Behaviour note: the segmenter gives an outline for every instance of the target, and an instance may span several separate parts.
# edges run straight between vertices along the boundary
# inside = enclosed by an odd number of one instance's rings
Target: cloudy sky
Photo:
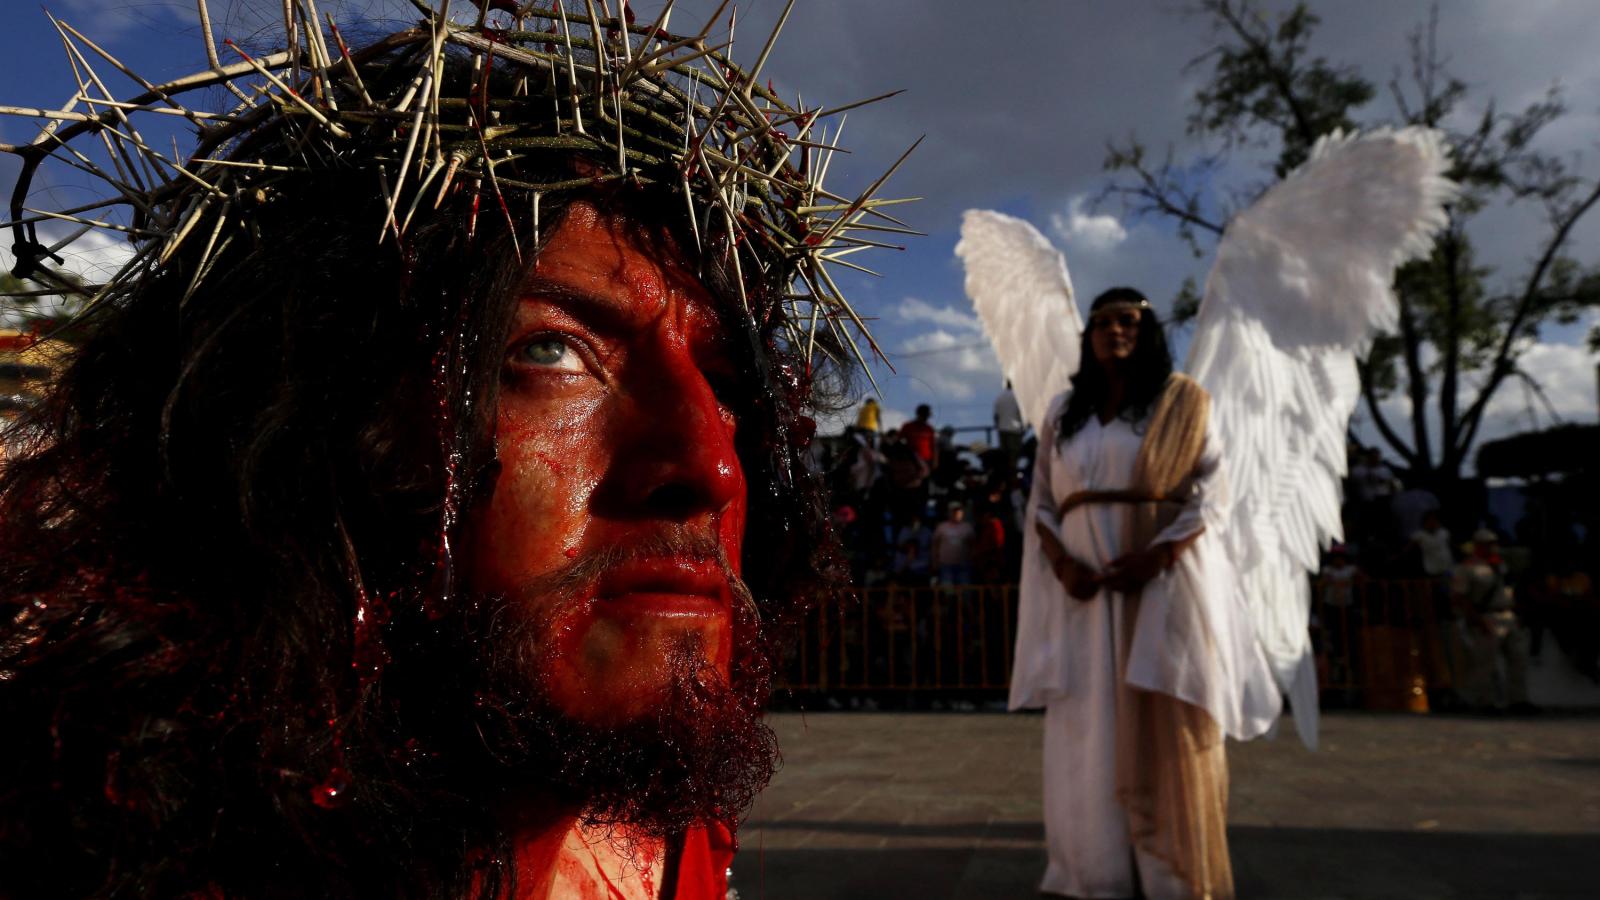
[[[1081,296],[1119,282],[1137,285],[1164,307],[1188,275],[1203,280],[1210,258],[1195,258],[1164,220],[1130,218],[1115,202],[1094,203],[1108,180],[1101,168],[1107,139],[1136,135],[1157,150],[1173,144],[1180,155],[1204,149],[1185,138],[1183,124],[1205,69],[1186,70],[1186,63],[1214,45],[1217,36],[1177,0],[1094,2],[1059,0],[1004,0],[982,5],[946,0],[800,0],[768,67],[780,93],[814,104],[839,104],[900,88],[905,94],[849,114],[843,144],[855,151],[830,169],[830,188],[861,187],[921,136],[926,140],[888,186],[887,194],[926,198],[896,213],[929,236],[909,239],[907,250],[855,256],[885,277],[848,279],[843,287],[875,321],[874,332],[896,366],[877,373],[891,422],[921,402],[932,404],[938,423],[984,425],[1001,378],[964,296],[953,249],[963,208],[996,208],[1030,220],[1063,249]],[[1438,44],[1473,90],[1469,113],[1493,98],[1501,109],[1518,109],[1559,83],[1572,111],[1543,135],[1545,150],[1580,155],[1580,172],[1600,178],[1600,17],[1592,0],[1454,0],[1442,6]],[[152,79],[185,73],[204,61],[189,0],[46,0],[46,5]],[[1322,19],[1312,52],[1352,64],[1382,86],[1407,62],[1406,34],[1429,16],[1424,0],[1323,0],[1310,4]],[[15,4],[0,35],[0,79],[8,104],[57,105],[68,96],[69,75],[49,22],[35,4]],[[1595,360],[1580,347],[1589,321],[1547,331],[1526,359],[1558,413],[1568,421],[1596,421]],[[1473,231],[1481,259],[1510,279],[1523,272],[1543,229],[1536,209],[1491,209]],[[783,5],[782,0],[741,1],[736,56],[750,62]],[[1549,420],[1515,385],[1501,390],[1486,437]],[[246,36],[278,7],[278,0],[239,0],[217,35]],[[1238,153],[1225,168],[1218,188],[1246,189],[1265,177],[1255,156]],[[1600,213],[1594,213],[1572,240],[1571,253],[1589,264],[1600,262]],[[319,6],[349,17],[394,8],[394,0],[321,0]],[[714,2],[681,0],[675,19],[678,31]],[[1365,120],[1379,123],[1394,113],[1385,95],[1368,106]],[[0,140],[26,140],[26,126],[0,122]],[[653,18],[656,1],[638,0],[640,17]],[[1263,7],[1276,13],[1291,5],[1274,0]],[[14,166],[5,161],[0,176],[8,185]]]

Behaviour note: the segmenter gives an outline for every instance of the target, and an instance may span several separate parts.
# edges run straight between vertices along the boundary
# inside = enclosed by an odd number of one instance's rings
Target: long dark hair
[[[1124,404],[1116,413],[1117,417],[1135,423],[1144,419],[1161,392],[1173,369],[1171,356],[1162,326],[1153,310],[1146,306],[1142,311],[1135,349],[1126,367],[1127,386]],[[1105,398],[1108,384],[1104,367],[1094,358],[1091,327],[1086,326],[1081,338],[1079,371],[1071,378],[1072,390],[1058,423],[1057,440],[1068,439],[1087,424],[1090,416],[1096,414]],[[1132,287],[1112,287],[1096,297],[1090,307],[1091,316],[1095,310],[1114,303],[1148,304],[1147,297]]]
[[[181,254],[125,299],[87,314],[84,341],[43,405],[13,430],[19,450],[0,473],[0,822],[0,879],[8,896],[298,895],[309,884],[322,896],[497,896],[512,875],[508,835],[491,810],[495,785],[473,776],[475,743],[441,747],[441,735],[468,736],[474,711],[415,661],[441,652],[438,618],[456,590],[446,543],[494,481],[493,409],[515,289],[537,251],[525,196],[508,216],[480,214],[462,201],[419,211],[403,246],[375,240],[385,207],[370,172],[324,171],[287,184],[258,210],[252,235],[224,251],[200,291],[185,296],[196,259]],[[788,354],[762,304],[782,302],[782,285],[747,283],[753,316],[714,257],[727,243],[706,232],[706,285],[722,296],[745,376],[728,400],[739,416],[738,446],[751,488],[745,576],[769,624],[790,622],[840,574],[819,488],[802,464],[810,370]],[[679,217],[682,198],[627,183],[581,195],[685,249],[697,246]],[[546,237],[560,223],[561,197],[544,196],[541,228]],[[735,678],[765,678],[761,660],[735,660]]]

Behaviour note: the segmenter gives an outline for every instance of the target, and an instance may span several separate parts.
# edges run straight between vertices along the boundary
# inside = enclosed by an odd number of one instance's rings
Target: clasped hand
[[[1124,593],[1136,593],[1164,570],[1165,554],[1157,548],[1151,547],[1120,556],[1109,564],[1102,575],[1102,580],[1106,587]]]
[[[1091,600],[1102,587],[1124,593],[1136,593],[1164,569],[1165,555],[1161,548],[1153,547],[1125,554],[1112,561],[1103,571],[1096,571],[1092,566],[1071,556],[1060,544],[1056,536],[1041,524],[1037,526],[1048,559],[1056,576],[1071,597],[1081,601]]]
[[[1062,552],[1051,561],[1055,575],[1065,588],[1070,596],[1081,601],[1090,600],[1097,594],[1104,580],[1103,574],[1096,571],[1090,566]]]

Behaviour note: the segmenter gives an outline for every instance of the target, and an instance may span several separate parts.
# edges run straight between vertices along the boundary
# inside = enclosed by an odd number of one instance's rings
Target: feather
[[[1038,430],[1052,397],[1066,389],[1078,366],[1082,325],[1063,256],[1033,226],[1020,219],[989,210],[967,210],[963,215],[960,240],[954,250],[966,266],[965,286],[1028,423]]]
[[[1314,675],[1309,637],[1310,575],[1318,569],[1322,547],[1341,536],[1339,484],[1346,471],[1346,429],[1360,394],[1356,360],[1379,331],[1395,326],[1399,312],[1391,287],[1395,266],[1427,253],[1457,187],[1443,176],[1448,163],[1440,133],[1429,129],[1378,130],[1362,136],[1335,133],[1320,139],[1307,161],[1229,224],[1208,279],[1186,370],[1209,390],[1233,498],[1225,537],[1241,577],[1244,597],[1261,645],[1281,689],[1293,698],[1297,729],[1308,746],[1315,746],[1317,728]]]

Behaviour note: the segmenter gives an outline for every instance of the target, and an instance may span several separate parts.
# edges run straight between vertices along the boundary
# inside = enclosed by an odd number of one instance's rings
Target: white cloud
[[[816,415],[817,434],[829,436],[842,434],[845,428],[855,423],[857,416],[859,404],[855,406],[836,410],[818,411]]]
[[[134,4],[123,0],[57,0],[55,5],[64,20],[103,46],[108,42],[118,40],[141,28],[152,29],[170,25],[172,18],[191,23],[199,21],[194,3],[163,2]],[[98,69],[101,60],[91,55],[92,62]]]
[[[899,347],[899,353],[903,355],[926,354],[963,348],[967,345],[976,345],[980,341],[969,336],[957,336],[939,327],[939,329],[915,335],[902,341]]]
[[[95,230],[86,233],[60,252],[65,261],[63,268],[90,282],[99,283],[107,281],[134,256],[134,248],[128,241],[119,236],[103,231]]]
[[[1514,378],[1503,382],[1488,404],[1473,450],[1468,454],[1465,472],[1471,473],[1477,451],[1484,443],[1553,424],[1552,411],[1564,422],[1593,423],[1597,417],[1595,356],[1576,344],[1548,342],[1531,345],[1521,356],[1518,365],[1538,383],[1546,399],[1542,399],[1520,379]],[[1386,419],[1408,440],[1411,433],[1411,402],[1404,394],[1394,394],[1379,402]],[[1373,424],[1364,402],[1355,411],[1356,434],[1364,443],[1383,447],[1386,453],[1392,453]],[[1481,373],[1466,375],[1458,392],[1458,409],[1465,411],[1476,398],[1483,382]],[[1436,455],[1440,438],[1436,396],[1429,395],[1427,417]],[[1424,345],[1422,363],[1430,367],[1437,356],[1431,347]]]
[[[1107,252],[1121,244],[1129,235],[1117,217],[1109,214],[1092,214],[1085,212],[1086,200],[1082,194],[1071,198],[1066,214],[1054,213],[1050,218],[1052,229],[1058,236],[1075,248],[1093,252]]]
[[[1510,430],[1549,425],[1551,409],[1565,421],[1592,421],[1596,416],[1596,358],[1582,347],[1570,344],[1540,343],[1529,347],[1519,359],[1519,365],[1542,389],[1545,400],[1538,399],[1520,379],[1506,381],[1491,400],[1486,411],[1486,426],[1499,420]]]
[[[133,256],[133,247],[118,235],[92,229],[58,252],[63,261],[58,267],[89,283],[98,284],[107,281]],[[12,298],[0,298],[0,325],[12,327],[19,318],[19,301]],[[31,311],[35,313],[49,313],[63,305],[55,297],[44,297],[32,302]],[[0,270],[10,272],[15,260],[9,240],[0,247]],[[49,247],[66,235],[41,227],[38,232],[39,241]]]
[[[937,307],[916,297],[906,297],[895,306],[893,312],[898,320],[906,322],[928,322],[939,326],[974,332],[982,330],[977,315],[949,306]]]
[[[134,249],[129,242],[117,234],[99,230],[90,230],[56,253],[63,261],[59,267],[87,281],[98,283],[108,280],[134,255]],[[41,226],[38,230],[38,241],[49,247],[67,235],[55,229]],[[0,265],[9,271],[14,263],[14,257],[8,240],[0,249]],[[52,260],[51,266],[58,265]]]
[[[901,342],[897,353],[891,357],[899,373],[922,387],[918,394],[945,401],[966,401],[996,389],[1001,377],[999,364],[988,341],[973,331],[956,334],[941,328],[910,337]]]
[[[862,403],[858,403],[836,411],[823,412],[817,416],[817,433],[826,436],[841,435],[847,427],[855,424]],[[911,419],[911,415],[903,410],[880,405],[879,421],[881,430],[890,430],[898,427]]]
[[[883,407],[880,411],[880,423],[883,430],[896,429],[912,419],[912,414],[897,408]]]

